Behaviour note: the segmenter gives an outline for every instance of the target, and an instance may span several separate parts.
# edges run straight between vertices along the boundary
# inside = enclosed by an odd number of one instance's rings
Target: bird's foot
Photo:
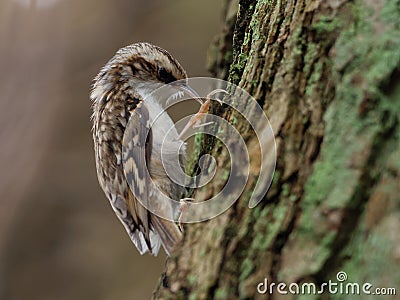
[[[187,131],[198,123],[207,113],[210,106],[211,100],[209,99],[207,99],[201,106],[198,112],[190,118],[189,122],[186,125],[182,131],[178,136],[177,139],[182,139],[182,137]]]
[[[213,122],[208,122],[203,124],[199,124],[199,122],[208,112],[211,102],[211,97],[215,95],[215,94],[222,93],[228,94],[228,92],[222,89],[215,89],[207,95],[206,100],[207,101],[201,102],[203,101],[198,98],[196,98],[196,102],[197,100],[201,105],[201,106],[198,112],[194,115],[191,118],[177,138],[178,140],[182,138],[185,133],[191,128],[197,128],[213,124]],[[221,106],[223,102],[218,98],[213,99],[216,100]]]

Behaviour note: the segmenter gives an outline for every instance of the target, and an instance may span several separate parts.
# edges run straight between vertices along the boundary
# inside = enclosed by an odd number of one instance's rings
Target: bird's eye
[[[158,79],[163,82],[168,84],[169,83],[177,80],[176,79],[170,72],[169,72],[163,67],[159,67],[158,70]]]

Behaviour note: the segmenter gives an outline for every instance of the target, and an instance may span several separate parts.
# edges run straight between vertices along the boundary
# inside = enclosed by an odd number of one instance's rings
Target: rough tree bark
[[[247,189],[233,207],[222,215],[208,222],[185,226],[185,238],[179,249],[167,262],[165,271],[154,294],[154,298],[169,299],[280,299],[281,294],[261,295],[257,293],[257,284],[267,278],[269,282],[303,283],[308,282],[320,283],[336,279],[337,272],[343,270],[348,274],[348,282],[370,282],[376,287],[395,287],[400,293],[400,235],[397,231],[400,227],[400,146],[399,142],[400,88],[400,0],[296,0],[225,0],[225,27],[211,49],[210,68],[217,77],[227,79],[245,89],[256,98],[263,107],[270,120],[276,137],[278,154],[276,170],[271,188],[264,201],[254,209],[249,209],[246,204],[258,172],[252,172]],[[214,154],[221,167],[227,159],[227,154],[209,140],[204,141],[201,152]],[[207,190],[196,193],[196,200],[206,199],[223,185],[223,175],[215,179]],[[317,296],[306,295],[304,299],[348,299],[352,296],[326,294]],[[233,113],[215,108],[215,112],[231,121]],[[251,145],[255,136],[248,135],[245,140]]]

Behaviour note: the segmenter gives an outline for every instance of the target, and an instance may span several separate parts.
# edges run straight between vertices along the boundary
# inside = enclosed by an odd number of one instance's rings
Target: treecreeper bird
[[[95,79],[91,93],[92,107],[93,137],[98,180],[111,205],[117,216],[124,226],[129,236],[141,254],[148,252],[156,256],[161,245],[169,256],[175,246],[183,238],[179,227],[175,222],[164,219],[150,212],[136,199],[129,186],[136,187],[148,197],[157,197],[161,191],[171,198],[179,200],[185,189],[171,180],[163,169],[160,152],[162,140],[173,123],[169,116],[163,118],[163,122],[151,128],[145,144],[145,157],[131,157],[135,169],[131,170],[131,176],[125,177],[123,166],[123,148],[122,143],[126,126],[131,116],[141,108],[145,108],[150,121],[163,111],[162,105],[156,99],[147,96],[154,90],[168,83],[176,82],[177,87],[198,101],[202,101],[194,91],[187,85],[185,80],[177,81],[187,78],[187,74],[178,62],[165,50],[148,43],[136,43],[121,49],[114,56],[101,70]],[[181,165],[183,169],[186,155],[175,129],[174,138],[168,141],[167,145],[171,150],[180,149]],[[146,182],[140,177],[146,166],[153,181],[159,190],[147,190]],[[142,127],[137,121],[137,127],[131,132],[133,140],[144,133]],[[128,182],[127,177],[131,178],[132,182]],[[134,142],[130,146],[135,147]]]

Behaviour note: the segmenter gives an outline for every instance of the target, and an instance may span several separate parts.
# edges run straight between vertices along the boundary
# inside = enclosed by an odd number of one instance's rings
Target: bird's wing
[[[148,210],[134,198],[140,198],[141,203],[146,204],[149,198],[149,192],[148,187],[150,186],[149,182],[150,178],[148,170],[149,162],[152,150],[152,134],[150,126],[149,111],[142,101],[131,113],[131,118],[126,127],[123,144],[122,155],[124,163],[123,165],[125,176],[130,189],[134,191],[134,196],[130,192],[127,201],[129,210],[135,223],[139,225],[140,230],[150,251],[153,252],[150,236],[150,219]]]
[[[131,112],[131,118],[125,130],[123,145],[124,172],[128,184],[134,192],[135,197],[130,192],[128,199],[128,207],[135,223],[143,226],[141,231],[150,252],[155,255],[157,254],[161,244],[169,256],[176,243],[181,240],[182,234],[177,226],[174,222],[166,220],[150,213],[142,204],[148,207],[150,200],[156,199],[159,192],[150,191],[149,187],[154,187],[148,169],[153,148],[152,133],[150,126],[149,112],[146,106],[143,102]],[[130,234],[132,240],[138,248],[142,245],[141,241],[140,231],[134,234]],[[167,210],[171,208],[166,203],[159,208]],[[140,198],[141,204],[135,198]],[[155,205],[154,201],[150,204]]]

